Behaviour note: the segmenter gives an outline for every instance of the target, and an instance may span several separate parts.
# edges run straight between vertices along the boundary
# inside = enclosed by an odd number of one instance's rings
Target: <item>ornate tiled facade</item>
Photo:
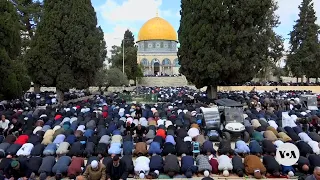
[[[178,43],[177,38],[177,34],[174,28],[165,20],[159,17],[155,17],[147,21],[141,28],[139,32],[137,44],[138,45],[137,60],[138,64],[142,64],[144,75],[156,75],[165,74],[170,75],[179,74],[179,64],[177,54],[177,45]]]
[[[138,60],[138,63],[142,65],[144,73],[144,75],[153,75],[157,73],[162,74],[160,73],[169,75],[178,74],[180,65],[177,56],[177,42],[173,41],[167,41],[154,40],[150,41],[141,41],[137,43],[138,45],[138,52],[137,56]]]

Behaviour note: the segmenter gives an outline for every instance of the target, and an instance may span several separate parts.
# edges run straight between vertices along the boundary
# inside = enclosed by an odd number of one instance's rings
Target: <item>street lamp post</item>
[[[123,39],[121,38],[113,38],[115,39],[122,39],[122,57],[123,55],[122,62],[122,71],[124,75],[125,71],[124,68],[125,70],[125,59],[124,54],[125,56],[125,50],[124,43],[126,39],[124,37]]]
[[[122,45],[123,53],[122,51],[123,55],[122,64],[122,69],[123,75],[125,73],[124,70],[125,65],[124,67],[125,60],[124,53],[125,55],[124,44],[125,39],[123,39],[122,41]]]

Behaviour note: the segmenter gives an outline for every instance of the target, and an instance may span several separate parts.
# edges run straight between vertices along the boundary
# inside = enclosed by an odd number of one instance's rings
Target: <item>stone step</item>
[[[184,76],[181,76],[177,77],[144,77],[140,83],[139,84],[139,85],[144,86],[187,86],[188,84],[188,82]]]

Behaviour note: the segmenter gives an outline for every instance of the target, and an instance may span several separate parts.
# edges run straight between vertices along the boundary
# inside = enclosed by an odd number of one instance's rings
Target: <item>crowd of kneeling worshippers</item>
[[[129,177],[155,179],[161,176],[170,178],[179,177],[190,178],[197,175],[206,180],[213,179],[215,173],[226,177],[236,175],[241,177],[250,176],[259,179],[263,178],[300,176],[300,178],[309,180],[320,179],[320,151],[319,146],[320,138],[318,134],[320,113],[303,109],[294,100],[288,117],[289,125],[283,128],[278,125],[281,119],[281,113],[264,100],[261,106],[262,94],[251,96],[253,102],[244,110],[245,126],[251,137],[249,144],[240,139],[235,142],[235,150],[231,146],[231,142],[223,139],[219,142],[209,141],[208,136],[216,136],[205,130],[205,120],[199,116],[201,104],[186,104],[182,101],[174,103],[138,104],[110,100],[104,96],[98,96],[93,99],[56,107],[49,106],[45,109],[28,110],[20,109],[8,109],[2,112],[0,127],[1,134],[0,139],[0,179],[45,179],[49,177],[60,179],[67,177],[71,179],[108,180],[126,179]],[[277,147],[286,142],[294,143],[300,149],[300,157],[296,165],[290,166],[283,166],[278,163],[275,158]],[[199,144],[200,152],[194,152],[195,144]],[[311,118],[311,122],[301,123],[305,118]],[[216,143],[219,149],[213,148]]]

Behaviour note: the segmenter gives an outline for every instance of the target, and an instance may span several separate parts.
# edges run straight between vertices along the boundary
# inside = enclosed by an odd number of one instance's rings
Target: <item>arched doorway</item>
[[[158,62],[154,62],[154,75],[158,75],[160,71],[160,63]]]

